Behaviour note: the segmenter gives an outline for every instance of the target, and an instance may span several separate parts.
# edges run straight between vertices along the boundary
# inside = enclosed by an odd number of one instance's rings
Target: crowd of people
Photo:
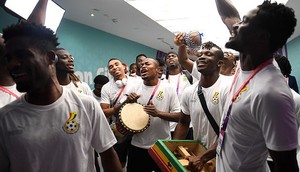
[[[249,12],[241,19],[237,10],[229,0],[215,0],[219,15],[231,34],[231,36],[225,46],[239,52],[239,56],[224,51],[212,41],[202,43],[197,52],[197,58],[194,62],[189,57],[183,31],[174,37],[174,42],[178,47],[178,52],[168,52],[164,58],[151,58],[144,54],[137,55],[134,62],[129,65],[117,58],[110,58],[107,63],[108,71],[112,78],[102,75],[95,76],[93,90],[74,74],[74,59],[69,51],[59,46],[59,39],[53,31],[43,26],[45,18],[45,5],[48,0],[39,0],[38,4],[28,20],[4,28],[0,41],[0,171],[23,172],[46,171],[73,171],[77,172],[98,171],[158,172],[162,171],[147,151],[159,140],[199,140],[207,150],[201,154],[188,157],[188,169],[192,171],[201,171],[205,163],[215,158],[215,168],[216,172],[291,171],[299,171],[296,157],[298,145],[298,133],[300,114],[300,97],[297,86],[291,79],[291,66],[287,58],[276,53],[293,33],[296,23],[294,11],[285,5],[265,1]],[[129,126],[124,127],[123,112],[127,104],[142,106],[143,112],[150,117],[145,119],[147,124],[137,131]],[[143,121],[129,120],[135,127]],[[140,113],[133,110],[127,114]]]

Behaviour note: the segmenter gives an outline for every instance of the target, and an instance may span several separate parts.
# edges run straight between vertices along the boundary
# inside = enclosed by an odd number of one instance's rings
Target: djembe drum
[[[118,116],[115,126],[113,128],[115,134],[117,138],[118,142],[122,142],[126,137],[131,135],[145,131],[149,126],[150,124],[150,117],[144,110],[142,105],[137,103],[128,103],[124,105],[123,105],[120,110]]]

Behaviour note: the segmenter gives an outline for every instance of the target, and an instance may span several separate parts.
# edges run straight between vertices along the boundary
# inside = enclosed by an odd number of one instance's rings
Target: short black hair
[[[107,83],[108,81],[109,83],[109,78],[107,76],[103,75],[98,75],[94,78],[94,82],[95,84],[99,84],[103,85]]]
[[[6,27],[8,28],[3,29],[3,37],[5,41],[5,43],[10,40],[16,37],[21,37],[25,36],[30,38],[30,44],[40,50],[40,52],[45,53],[46,53],[53,50],[59,45],[58,40],[55,33],[50,29],[45,27],[45,26],[33,23],[26,22],[22,22],[17,24],[16,24]]]
[[[137,66],[136,63],[131,63],[133,64],[130,64],[129,68],[131,68],[133,66]]]
[[[142,56],[146,57],[146,58],[148,57],[144,54],[138,54],[136,57],[136,62],[138,58]]]
[[[272,3],[269,1],[265,1],[260,5],[259,4],[258,8],[256,24],[263,29],[264,29],[270,33],[270,52],[274,52],[283,46],[286,42],[289,37],[293,34],[297,21],[295,17],[294,11],[292,8],[288,7],[283,4],[277,4],[277,2]]]
[[[109,64],[109,62],[113,60],[117,60],[121,62],[123,65],[123,63],[120,59],[116,58],[112,58],[108,60],[107,64]]]
[[[168,55],[173,54],[177,56],[179,55],[175,52],[171,51],[169,52],[165,55],[164,60],[166,60]]]
[[[54,50],[56,51],[65,50],[67,50],[61,47],[58,47]]]
[[[209,50],[214,47],[216,48],[220,51],[220,55],[217,57],[221,60],[224,58],[224,54],[222,49],[217,45],[211,41],[209,41],[204,43],[203,43],[201,47],[203,48],[201,49],[208,49]]]

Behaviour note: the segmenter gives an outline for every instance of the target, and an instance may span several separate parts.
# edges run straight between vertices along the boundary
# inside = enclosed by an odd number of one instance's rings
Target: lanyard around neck
[[[18,98],[20,97],[6,88],[2,86],[0,86],[0,90],[16,98]]]
[[[160,80],[159,80],[151,95],[148,101],[147,105],[149,105],[151,100],[152,100],[155,94],[155,93],[157,90],[160,84]]]
[[[177,96],[179,92],[180,81],[180,78],[182,74],[181,72],[178,77],[176,90]],[[170,84],[170,76],[169,74],[168,81]]]
[[[270,60],[268,60],[266,61],[260,65],[250,74],[246,80],[233,95],[232,99],[231,97],[231,102],[227,111],[226,117],[224,119],[221,126],[221,131],[225,132],[225,130],[226,130],[230,115],[231,115],[231,111],[233,103],[237,98],[240,93],[254,76],[262,69],[266,66],[272,63],[272,61]],[[231,85],[229,93],[232,91],[233,86],[235,83],[238,77],[240,72],[237,72],[233,80],[232,85]]]
[[[115,105],[120,97],[126,86],[125,84],[120,91],[118,95],[112,105],[113,107]]]

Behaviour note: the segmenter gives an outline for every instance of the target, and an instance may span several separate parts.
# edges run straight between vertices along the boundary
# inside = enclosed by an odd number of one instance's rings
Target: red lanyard
[[[181,72],[178,77],[177,84],[176,92],[178,96],[179,89],[180,81]],[[170,76],[169,74],[168,81],[170,84]]]
[[[2,86],[0,86],[0,90],[15,97],[15,98],[19,98],[20,97],[6,88]]]
[[[155,94],[155,93],[157,90],[159,86],[160,82],[160,80],[159,80],[151,95],[149,100],[147,104],[148,106],[150,103],[150,102],[153,98]]]
[[[120,91],[118,95],[112,105],[113,107],[115,105],[120,97],[126,86],[125,84]]]
[[[256,68],[249,76],[246,80],[239,88],[234,94],[231,100],[231,102],[228,109],[226,116],[223,121],[221,127],[221,132],[226,130],[229,119],[230,116],[233,103],[236,99],[240,93],[242,89],[246,88],[245,87],[254,76],[262,69],[266,66],[272,63],[272,61],[271,60],[267,60]],[[234,78],[231,86],[230,89],[229,93],[231,92],[232,88],[236,81],[239,75],[239,72],[237,72]]]

